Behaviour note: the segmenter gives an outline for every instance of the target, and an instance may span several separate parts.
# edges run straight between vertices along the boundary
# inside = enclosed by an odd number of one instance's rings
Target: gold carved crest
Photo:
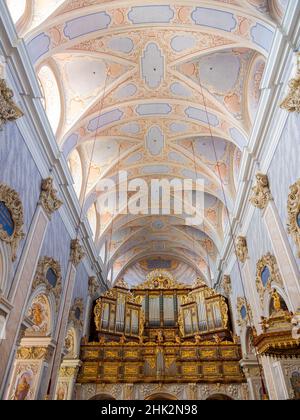
[[[39,261],[34,279],[32,288],[35,289],[41,285],[45,285],[46,289],[48,293],[52,292],[55,296],[57,308],[58,307],[58,303],[60,299],[62,288],[62,282],[61,269],[60,265],[57,261],[52,258],[48,257],[42,257]],[[56,283],[52,284],[48,281],[47,276],[50,270],[52,274],[56,277]]]
[[[54,188],[53,184],[53,180],[50,176],[49,178],[45,179],[42,181],[40,198],[40,202],[42,206],[48,215],[49,216],[50,216],[61,207],[63,203],[57,197],[57,192]]]
[[[272,198],[272,196],[270,190],[269,183],[267,175],[261,173],[257,173],[256,176],[256,184],[252,189],[252,195],[250,199],[251,204],[256,207],[260,209],[264,209],[266,208],[268,203]]]
[[[17,107],[13,100],[14,95],[12,91],[7,85],[4,79],[0,79],[0,127],[4,124],[10,121],[14,121],[19,118],[23,116],[23,114],[21,110]]]
[[[247,241],[245,237],[241,236],[239,236],[236,241],[236,253],[237,257],[241,263],[245,263],[248,257],[248,252]]]
[[[286,110],[289,112],[295,112],[300,113],[300,53],[298,53],[297,56],[297,70],[296,77],[292,79],[289,83],[289,92],[287,96],[281,105],[281,108]]]
[[[272,254],[268,253],[259,260],[257,264],[256,277],[256,285],[260,298],[262,306],[263,304],[265,291],[271,292],[273,283],[283,287],[281,276],[279,271],[276,259]]]
[[[71,245],[70,258],[72,263],[77,267],[85,256],[85,253],[82,246],[81,245],[79,240],[77,239],[75,239],[71,241]]]
[[[4,184],[0,184],[0,202],[4,203],[10,213],[14,225],[12,234],[10,235],[4,230],[2,225],[0,223],[0,239],[9,244],[11,248],[12,256],[12,260],[15,261],[16,257],[17,249],[21,240],[25,237],[23,230],[24,219],[23,210],[23,206],[18,193],[6,185]]]

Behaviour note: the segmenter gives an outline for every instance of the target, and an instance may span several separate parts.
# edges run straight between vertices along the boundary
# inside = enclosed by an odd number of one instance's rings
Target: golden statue
[[[281,299],[279,294],[278,294],[277,290],[273,289],[272,294],[273,302],[273,306],[275,311],[278,312],[282,309],[281,306]]]
[[[33,304],[31,312],[32,316],[32,320],[36,326],[40,326],[42,324],[43,320],[43,315],[42,317],[43,312],[42,308],[40,304],[34,303],[36,304]]]
[[[157,335],[157,342],[158,344],[162,344],[164,341],[164,339],[163,332],[160,330]]]

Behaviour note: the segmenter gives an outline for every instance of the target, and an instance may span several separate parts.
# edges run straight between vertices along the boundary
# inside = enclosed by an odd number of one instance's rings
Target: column
[[[6,319],[6,331],[10,331],[6,339],[0,342],[0,351],[1,355],[0,362],[0,399],[3,395],[12,362],[15,355],[18,333],[24,318],[26,309],[26,305],[31,292],[34,277],[48,225],[50,221],[52,213],[60,208],[62,202],[57,198],[56,191],[53,186],[53,182],[52,178],[48,178],[42,181],[40,199],[34,215],[22,254],[20,258],[12,289],[10,293],[9,298],[12,308]]]
[[[59,371],[59,376],[56,388],[54,400],[72,400],[75,391],[74,387],[76,382],[78,371],[81,365],[81,361],[77,359],[75,360],[65,360],[62,364]]]
[[[47,381],[50,385],[49,395],[47,396],[51,401],[54,397],[54,393],[56,388],[56,383],[59,375],[59,371],[62,359],[69,317],[70,310],[72,305],[72,301],[75,282],[76,277],[77,267],[84,257],[84,253],[79,240],[71,240],[71,250],[70,257],[65,284],[64,292],[62,297],[60,311],[57,324],[56,336],[57,344],[52,367],[49,370],[49,375]]]

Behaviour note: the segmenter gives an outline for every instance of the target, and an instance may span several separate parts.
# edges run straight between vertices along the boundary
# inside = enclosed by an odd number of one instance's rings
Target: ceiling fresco
[[[58,144],[69,163],[75,190],[90,222],[94,240],[104,264],[108,282],[113,283],[119,276],[124,276],[129,284],[141,283],[154,267],[167,266],[180,281],[193,281],[196,276],[203,276],[209,283],[214,281],[219,253],[222,247],[227,221],[227,213],[233,210],[239,178],[239,169],[243,151],[247,146],[259,104],[261,82],[277,25],[280,24],[287,1],[247,0],[166,1],[110,0],[6,0],[19,33],[24,38],[44,96],[44,105]],[[128,179],[142,178],[149,185],[152,179],[204,179],[205,197],[204,223],[196,226],[186,226],[184,215],[128,215],[112,211],[100,212],[100,201],[109,200],[112,191],[104,191],[100,188],[102,179],[110,179],[120,186],[119,171],[127,171]]]

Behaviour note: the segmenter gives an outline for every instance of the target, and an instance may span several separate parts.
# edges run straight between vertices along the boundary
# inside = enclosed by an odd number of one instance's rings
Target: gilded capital
[[[52,354],[52,349],[48,347],[22,347],[18,350],[17,355],[17,359],[28,360],[36,359],[40,360],[42,359],[49,360]]]
[[[264,174],[260,173],[256,173],[256,184],[252,189],[252,195],[250,199],[251,204],[256,207],[260,209],[264,209],[266,208],[268,203],[272,198],[272,196],[270,190],[268,176]]]
[[[53,184],[53,180],[50,176],[49,178],[45,179],[42,181],[40,198],[40,203],[48,215],[50,216],[62,206],[63,202],[59,200],[57,196],[57,192],[54,188]]]
[[[248,250],[246,237],[240,236],[239,236],[236,241],[236,253],[237,257],[241,263],[245,263],[248,257]]]
[[[297,56],[297,70],[295,78],[292,79],[289,83],[289,91],[287,96],[281,105],[281,108],[286,110],[289,112],[295,112],[300,113],[300,53],[298,53]]]
[[[292,237],[297,246],[298,250],[298,255],[300,259],[300,179],[298,179],[297,182],[290,187],[290,193],[288,197],[287,209],[288,215],[288,232]]]
[[[0,78],[0,127],[4,124],[10,121],[14,121],[19,118],[23,116],[23,114],[21,110],[17,107],[13,100],[14,95],[12,91],[7,85],[4,79]]]
[[[76,266],[78,266],[84,257],[85,255],[85,253],[82,246],[81,245],[79,240],[77,239],[71,241],[71,247],[70,258],[72,263]]]

